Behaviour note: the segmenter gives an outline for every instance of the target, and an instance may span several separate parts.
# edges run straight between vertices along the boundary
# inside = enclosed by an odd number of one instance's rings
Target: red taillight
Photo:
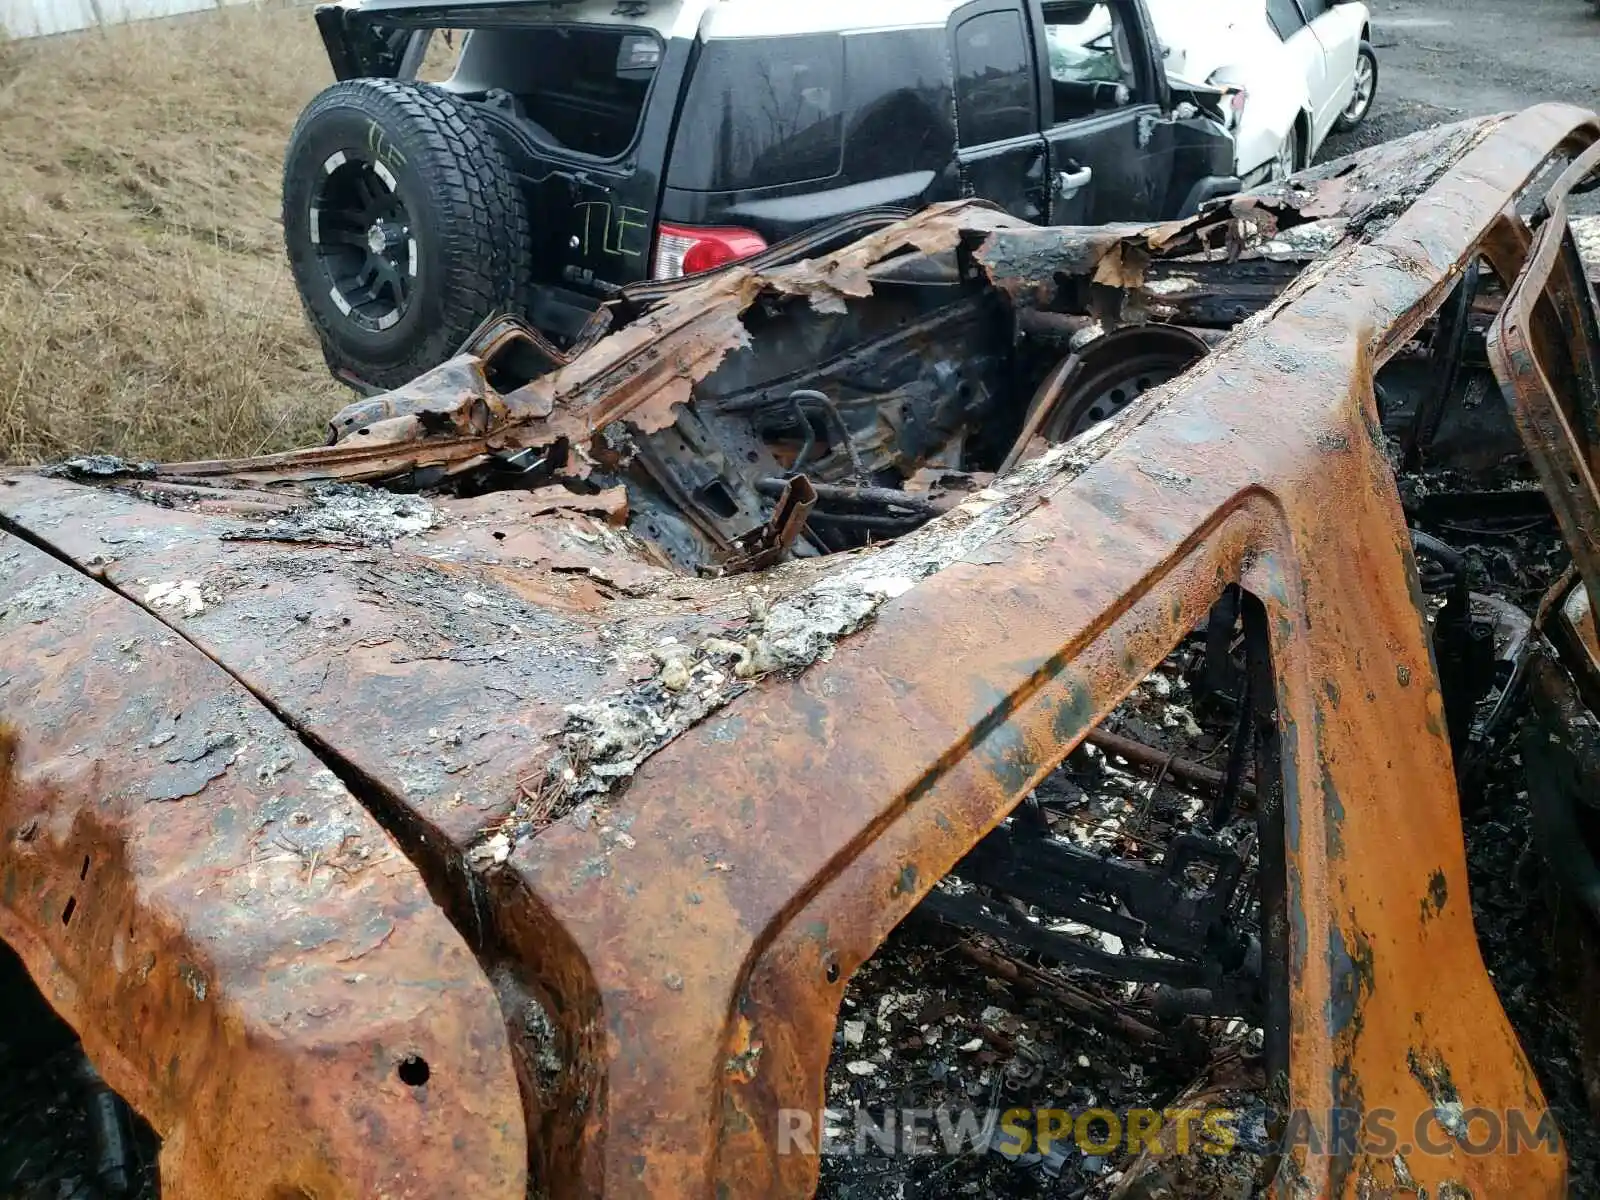
[[[690,227],[663,223],[658,226],[654,273],[655,279],[671,279],[710,270],[761,252],[767,248],[767,244],[761,236],[749,230],[735,227]]]

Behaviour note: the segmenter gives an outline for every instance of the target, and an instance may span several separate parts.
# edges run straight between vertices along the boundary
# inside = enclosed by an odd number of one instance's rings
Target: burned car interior
[[[777,1114],[823,1104],[845,988],[902,921],[976,936],[1018,976],[1047,965],[1123,983],[1138,1019],[1079,1000],[1088,1015],[1154,1046],[1187,1022],[1234,1018],[1256,1031],[1250,1088],[1270,1111],[1545,1109],[1475,942],[1459,810],[1493,745],[1519,722],[1534,821],[1558,879],[1600,919],[1589,840],[1599,759],[1600,647],[1589,602],[1600,582],[1600,340],[1593,287],[1568,223],[1567,198],[1600,180],[1600,122],[1555,105],[1416,133],[1164,224],[1040,228],[973,201],[851,219],[700,278],[626,287],[565,350],[510,317],[486,324],[453,361],[336,415],[325,446],[242,461],[142,465],[97,457],[0,476],[0,660],[6,699],[0,796],[0,930],[100,1071],[160,1136],[163,1196],[806,1196],[818,1186],[819,1156],[780,1150]],[[1408,1158],[1334,1147],[1241,1158],[1247,1183],[1282,1196],[1562,1196],[1562,1155],[1475,1155],[1462,1145]],[[1205,756],[1158,745],[1138,699],[1156,687],[1190,694],[1210,738]],[[1497,545],[1535,539],[1561,567],[1536,586],[1495,573]],[[1114,823],[1085,797],[1119,788]]]

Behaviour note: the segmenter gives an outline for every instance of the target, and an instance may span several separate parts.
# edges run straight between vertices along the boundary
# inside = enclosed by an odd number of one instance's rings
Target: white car
[[[1236,170],[1247,186],[1285,176],[1310,163],[1329,133],[1351,130],[1369,115],[1376,93],[1379,66],[1371,42],[1369,7],[1356,0],[1146,0],[1165,52],[1168,75],[1178,80],[1236,89]]]

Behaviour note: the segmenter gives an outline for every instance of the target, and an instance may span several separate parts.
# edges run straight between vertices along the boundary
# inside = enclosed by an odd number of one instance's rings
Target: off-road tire
[[[356,79],[335,83],[313,99],[302,113],[289,140],[283,174],[283,220],[286,249],[301,300],[331,369],[382,389],[394,388],[448,359],[486,317],[523,306],[530,282],[531,238],[525,201],[496,140],[466,103],[436,87],[386,79]],[[311,215],[342,151],[347,162],[359,162],[390,179],[416,249],[396,247],[396,257],[410,262],[409,295],[403,306],[396,302],[393,323],[383,329],[340,308],[349,299],[325,261],[324,218]]]

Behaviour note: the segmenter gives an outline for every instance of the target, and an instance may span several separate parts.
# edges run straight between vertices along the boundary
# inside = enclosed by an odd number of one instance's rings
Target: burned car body
[[[1584,582],[1592,593],[1595,318],[1560,198],[1593,172],[1600,121],[1553,105],[1418,135],[1169,225],[1039,230],[973,203],[929,210],[813,260],[737,265],[699,283],[640,290],[617,304],[617,329],[547,373],[514,322],[483,330],[473,353],[337,417],[329,447],[242,462],[143,467],[91,460],[0,479],[5,790],[0,805],[0,928],[106,1077],[163,1135],[162,1186],[168,1196],[808,1195],[818,1158],[779,1147],[779,1113],[817,1110],[841,994],[854,972],[955,867],[1018,891],[1043,862],[1124,903],[1086,920],[1138,917],[1157,955],[1092,961],[1260,1023],[1270,1088],[1285,1111],[1389,1111],[1404,1126],[1441,1111],[1545,1112],[1539,1085],[1498,1004],[1473,936],[1441,653],[1400,503],[1375,375],[1425,330],[1448,345],[1450,298],[1479,257],[1507,287],[1488,344]],[[1169,651],[1222,607],[1243,651],[1239,754],[1254,762],[1251,955],[1222,911],[1161,925],[1165,879],[1096,867],[1029,833],[1018,805]],[[1279,1195],[1561,1195],[1561,1153],[1377,1153],[1326,1139],[1271,1163]],[[1425,453],[1449,404],[1430,369],[1405,421]],[[1240,876],[1210,840],[1170,849],[1168,864],[1210,863],[1206,900]],[[1551,166],[1563,175],[1538,213],[1512,207]]]

